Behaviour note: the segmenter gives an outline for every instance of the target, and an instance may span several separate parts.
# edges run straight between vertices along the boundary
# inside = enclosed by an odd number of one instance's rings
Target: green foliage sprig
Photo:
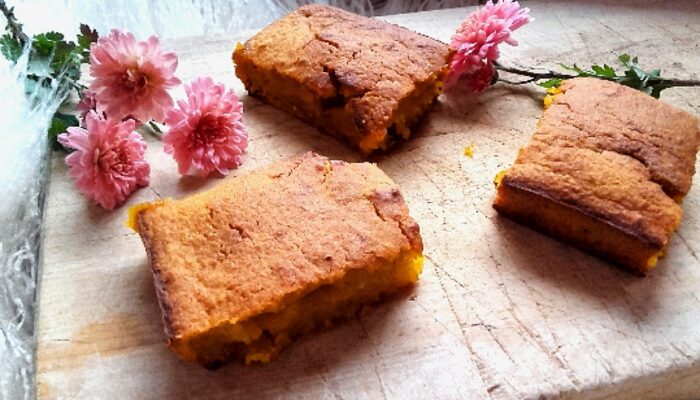
[[[26,83],[26,91],[29,96],[39,99],[44,99],[52,93],[65,98],[72,90],[76,90],[80,97],[85,87],[79,83],[81,65],[89,62],[90,45],[98,40],[97,31],[84,24],[80,25],[80,31],[75,41],[67,40],[63,34],[56,32],[48,32],[35,35],[31,38],[23,32],[22,25],[17,20],[14,14],[14,8],[8,8],[4,1],[0,0],[0,7],[7,21],[6,33],[0,37],[0,53],[13,63],[17,63],[26,48],[28,52]],[[57,140],[57,136],[71,126],[79,126],[79,121],[75,116],[57,111],[53,118],[48,131],[48,136],[53,148],[57,149],[61,147]]]
[[[692,80],[682,80],[662,77],[660,68],[649,71],[642,68],[639,64],[638,57],[633,57],[626,53],[618,56],[617,60],[623,68],[620,74],[608,64],[594,64],[588,69],[581,68],[576,64],[571,65],[559,64],[564,69],[571,72],[564,73],[553,71],[539,72],[518,68],[504,66],[496,64],[497,71],[501,71],[529,78],[521,81],[498,80],[513,84],[523,84],[533,82],[544,88],[552,88],[559,87],[563,80],[579,77],[592,77],[616,82],[642,91],[658,99],[662,90],[672,87],[679,87],[700,86],[700,81]]]

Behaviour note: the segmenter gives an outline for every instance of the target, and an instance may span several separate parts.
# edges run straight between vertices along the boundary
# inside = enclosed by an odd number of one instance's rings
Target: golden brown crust
[[[529,145],[519,153],[516,163],[500,177],[494,206],[499,212],[580,247],[609,260],[644,273],[652,266],[654,259],[664,252],[673,231],[680,225],[682,210],[676,202],[686,194],[690,187],[699,140],[697,121],[694,117],[635,90],[610,82],[589,78],[577,78],[564,83],[553,103],[544,113]]]
[[[634,89],[611,82],[593,78],[578,78],[564,82],[561,87],[562,91],[540,120],[530,146],[553,146],[586,148],[596,151],[609,151],[630,157],[642,163],[648,171],[651,180],[661,185],[666,193],[673,198],[682,197],[688,192],[695,169],[695,162],[700,136],[697,119],[688,113]]]
[[[380,139],[386,135],[402,105],[402,100],[424,104],[414,112],[408,111],[412,123],[437,96],[436,85],[446,71],[451,51],[447,45],[403,28],[381,21],[356,15],[332,7],[320,5],[304,6],[267,27],[236,50],[233,55],[237,75],[244,83],[250,93],[315,125],[326,132],[341,137],[361,147],[364,139],[373,135]],[[365,147],[366,153],[374,149]]]
[[[619,265],[644,274],[652,267],[648,261],[657,256],[662,249],[645,241],[635,234],[626,231],[606,220],[589,213],[585,210],[551,198],[547,192],[538,192],[526,186],[520,186],[516,182],[505,179],[498,188],[494,207],[501,213],[523,224],[587,251],[595,255]]]
[[[636,160],[610,152],[599,153],[586,149],[553,147],[537,149],[527,147],[520,155],[517,162],[506,173],[498,186],[494,207],[500,212],[520,222],[582,248],[607,260],[644,273],[649,269],[648,260],[663,251],[681,219],[681,208],[663,192],[659,185],[650,181],[646,169]]]
[[[171,341],[199,333],[224,321],[238,321],[257,314],[276,311],[281,299],[290,294],[307,292],[354,269],[371,270],[384,262],[394,260],[404,251],[422,251],[422,243],[417,226],[410,216],[396,185],[372,163],[349,164],[308,153],[301,156],[274,164],[245,176],[232,179],[209,191],[142,211],[137,217],[140,234],[148,252],[168,334]]]
[[[679,224],[681,216],[681,209],[673,200],[666,195],[658,184],[650,181],[648,172],[641,163],[628,157],[605,151],[599,153],[588,149],[561,147],[535,148],[528,147],[520,155],[516,164],[511,168],[503,179],[503,184],[529,190],[536,193],[541,193],[554,201],[566,204],[596,218],[607,221],[614,228],[635,236],[647,243],[660,249],[666,245],[670,234]]]
[[[165,250],[159,247],[163,244],[153,240],[156,236],[152,230],[151,226],[145,223],[143,218],[137,217],[137,229],[144,244],[147,254],[153,277],[156,294],[161,310],[165,333],[169,340],[173,337],[172,326],[173,322],[171,317],[173,312],[173,303],[168,293],[166,284],[161,273],[162,268],[159,259],[156,255],[161,253]]]

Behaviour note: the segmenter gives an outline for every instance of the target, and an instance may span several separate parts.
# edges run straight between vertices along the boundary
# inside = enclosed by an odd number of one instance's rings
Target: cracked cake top
[[[634,89],[612,82],[591,78],[575,78],[564,82],[550,107],[546,109],[528,146],[521,150],[514,165],[506,171],[500,180],[504,186],[532,194],[557,204],[564,204],[593,219],[610,229],[621,232],[638,241],[654,251],[661,251],[668,244],[671,234],[680,225],[682,210],[678,203],[690,189],[700,137],[697,119],[690,114]],[[557,227],[545,226],[548,231],[555,230],[576,240],[583,236],[587,241],[590,229],[565,229],[571,221],[562,221]],[[542,224],[542,217],[536,213],[548,213],[548,208],[542,207],[528,216],[533,224]],[[506,201],[499,196],[494,205],[507,214]],[[650,265],[630,265],[646,272]],[[599,242],[587,246],[600,247]]]
[[[610,151],[640,162],[648,172],[650,180],[660,185],[669,196],[675,199],[682,197],[688,192],[695,169],[695,162],[700,136],[697,119],[693,115],[634,89],[611,82],[593,78],[576,78],[564,82],[561,87],[562,92],[545,112],[540,120],[530,146],[538,148],[554,146],[584,148],[599,152]]]
[[[395,25],[380,20],[364,17],[335,8],[321,5],[306,5],[270,25],[245,43],[245,52],[247,57],[254,59],[259,68],[277,71],[307,87],[319,98],[336,102],[351,102],[365,124],[383,125],[397,107],[400,100],[416,89],[417,84],[435,79],[435,75],[445,68],[450,49],[446,44]]]
[[[396,259],[405,252],[421,252],[422,243],[417,224],[409,215],[397,185],[374,164],[333,161],[311,152],[300,156],[273,164],[244,176],[231,179],[208,191],[182,200],[162,203],[138,214],[138,226],[147,248],[156,280],[157,292],[165,315],[167,335],[174,337],[225,320],[241,320],[261,312],[272,311],[285,295],[303,294],[323,284],[335,281],[352,269],[373,269]]]

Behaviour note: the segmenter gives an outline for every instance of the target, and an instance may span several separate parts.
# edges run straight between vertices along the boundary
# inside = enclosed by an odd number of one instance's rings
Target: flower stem
[[[662,78],[658,80],[658,81],[672,87],[693,87],[700,86],[700,81],[696,80],[688,80],[678,79],[666,78]]]
[[[4,15],[7,21],[7,25],[10,30],[15,38],[19,39],[22,45],[26,46],[29,41],[28,37],[22,30],[21,26],[16,19],[13,8],[8,8],[4,0],[0,0],[0,9]]]
[[[549,70],[545,72],[539,72],[513,67],[507,67],[498,63],[494,63],[496,70],[505,72],[516,75],[527,77],[528,79],[521,81],[506,81],[499,78],[499,80],[512,84],[524,84],[546,79],[552,79],[556,78],[561,79],[567,79],[574,78],[575,75],[557,72]]]
[[[161,137],[162,139],[163,132],[161,128],[153,121],[152,120],[148,122],[148,124],[151,129],[156,137],[160,139]]]
[[[578,76],[576,75],[548,70],[544,72],[538,72],[526,69],[513,67],[507,67],[498,63],[494,63],[496,70],[505,72],[516,75],[522,76],[528,78],[521,81],[512,81],[499,78],[498,80],[509,84],[520,85],[547,79],[570,79]],[[700,81],[696,80],[665,78],[658,77],[660,78],[649,78],[650,83],[658,84],[662,84],[668,87],[693,87],[700,86]],[[615,78],[601,78],[615,81]]]
[[[80,83],[73,81],[69,80],[68,83],[70,86],[77,90],[80,95],[81,99],[83,94],[82,94],[84,90],[88,89],[88,87]]]

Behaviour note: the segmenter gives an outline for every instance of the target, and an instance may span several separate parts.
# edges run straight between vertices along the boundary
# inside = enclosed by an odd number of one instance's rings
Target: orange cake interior
[[[230,180],[206,192],[179,201],[164,201],[135,208],[130,218],[141,236],[148,253],[170,347],[182,358],[213,366],[230,359],[268,362],[297,336],[354,314],[363,306],[416,282],[422,266],[422,244],[417,224],[409,215],[398,187],[375,164],[332,161],[311,152]]]
[[[227,320],[210,329],[178,339],[172,343],[173,348],[184,358],[206,364],[231,358],[244,360],[246,364],[253,362],[269,362],[295,338],[320,326],[330,327],[333,321],[354,316],[364,305],[378,301],[384,295],[415,283],[422,269],[422,255],[417,252],[408,252],[400,255],[397,260],[382,264],[374,270],[353,270],[335,280],[321,283],[315,287],[306,289],[307,293],[294,293],[287,296],[278,303],[269,306],[259,314],[242,320]]]

